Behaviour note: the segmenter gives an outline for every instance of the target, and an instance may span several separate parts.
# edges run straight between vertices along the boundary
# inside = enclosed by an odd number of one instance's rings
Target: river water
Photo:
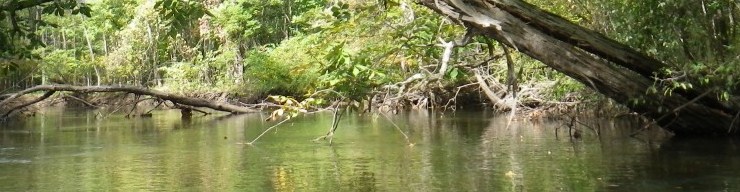
[[[724,139],[667,139],[658,131],[648,131],[634,137],[628,136],[640,125],[629,120],[581,120],[590,126],[581,126],[581,139],[568,138],[568,129],[561,121],[516,120],[509,125],[506,116],[482,112],[439,113],[413,112],[386,116],[377,114],[347,114],[340,123],[333,144],[311,141],[326,132],[332,121],[331,113],[307,115],[295,118],[269,132],[252,145],[244,145],[276,122],[267,121],[264,114],[194,117],[189,120],[180,119],[178,111],[159,111],[151,118],[126,118],[116,114],[101,120],[95,118],[95,112],[58,109],[3,126],[0,132],[0,191],[677,191],[740,191],[740,156],[738,152],[740,141]]]

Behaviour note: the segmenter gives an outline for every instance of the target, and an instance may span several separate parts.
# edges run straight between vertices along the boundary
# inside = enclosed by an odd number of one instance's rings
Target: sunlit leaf
[[[353,67],[353,69],[352,73],[355,77],[356,76],[360,73],[360,69],[356,68],[358,67]]]
[[[454,68],[450,71],[449,76],[450,74],[450,79],[455,80],[457,77],[459,73],[458,69],[456,68]]]

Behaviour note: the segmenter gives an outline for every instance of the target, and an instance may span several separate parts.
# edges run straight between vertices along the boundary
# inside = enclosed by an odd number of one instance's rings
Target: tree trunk
[[[612,99],[649,118],[656,120],[657,124],[678,135],[738,135],[737,123],[733,123],[733,118],[738,112],[737,104],[719,101],[714,95],[715,88],[697,88],[693,91],[678,91],[670,95],[650,94],[646,91],[654,85],[655,77],[660,77],[658,71],[668,66],[660,61],[645,55],[625,45],[610,39],[596,32],[574,24],[556,15],[544,11],[525,2],[517,0],[418,0],[424,5],[462,25],[473,31],[494,39],[534,58],[541,61],[548,66],[573,78]]]
[[[233,71],[232,75],[235,84],[240,84],[243,78],[244,72],[244,59],[246,52],[245,48],[243,47],[242,43],[236,43],[237,53],[234,55],[236,56],[234,65],[233,67]]]
[[[94,69],[96,80],[96,84],[98,87],[101,83],[101,76],[100,71],[97,65],[97,61],[95,59],[94,49],[93,48],[91,39],[87,29],[84,29],[84,35],[86,39],[87,44],[89,53],[90,55],[90,59]]]
[[[0,96],[0,106],[7,106],[10,102],[19,97],[28,94],[41,91],[45,91],[48,93],[39,99],[35,100],[32,102],[21,105],[21,107],[14,107],[1,118],[3,118],[10,114],[13,111],[40,101],[50,96],[55,92],[61,91],[80,92],[86,93],[89,92],[122,92],[133,93],[139,95],[147,95],[164,100],[168,100],[176,104],[186,105],[194,107],[205,107],[215,110],[233,113],[245,113],[256,112],[256,110],[223,102],[220,102],[203,99],[186,97],[145,88],[129,86],[84,86],[62,85],[40,85],[12,94]]]

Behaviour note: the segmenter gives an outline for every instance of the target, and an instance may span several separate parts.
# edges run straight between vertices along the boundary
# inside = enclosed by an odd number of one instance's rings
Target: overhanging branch
[[[6,106],[13,100],[24,95],[40,91],[47,91],[46,98],[57,91],[64,91],[85,93],[94,92],[123,92],[141,95],[147,95],[161,99],[170,101],[174,103],[196,107],[205,107],[215,110],[233,113],[247,113],[256,112],[256,110],[223,102],[213,101],[204,99],[187,97],[155,90],[145,88],[130,86],[85,86],[63,85],[41,85],[26,89],[14,94],[12,94],[0,102],[0,106]],[[26,104],[12,109],[11,111],[27,106]],[[44,96],[41,100],[45,99]]]

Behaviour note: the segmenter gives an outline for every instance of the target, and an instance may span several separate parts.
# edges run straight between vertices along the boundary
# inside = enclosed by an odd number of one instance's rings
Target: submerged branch
[[[290,118],[286,118],[286,119],[272,126],[264,131],[253,140],[250,142],[245,144],[251,145],[255,142],[265,134],[271,130],[284,123],[291,119]]]
[[[401,130],[401,128],[390,119],[386,114],[381,112],[380,114],[386,118],[402,135],[404,137],[406,141],[409,146],[414,146],[415,144],[410,142],[410,140],[407,134]]]

